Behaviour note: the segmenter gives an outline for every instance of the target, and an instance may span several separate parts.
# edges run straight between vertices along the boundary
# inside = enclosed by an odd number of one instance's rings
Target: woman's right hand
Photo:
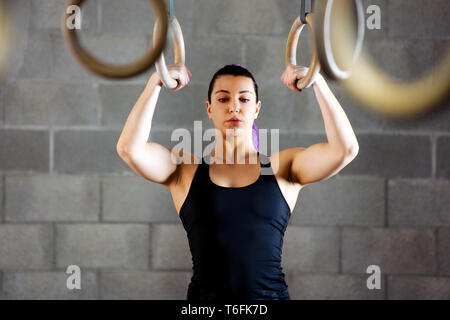
[[[191,76],[192,78],[192,74],[189,70],[184,64],[180,63],[176,64],[172,64],[167,67],[170,75],[173,79],[177,80],[178,84],[176,88],[174,88],[170,90],[177,91],[181,89],[189,83]],[[157,75],[159,79],[161,79],[156,71],[155,75]],[[161,80],[160,80],[159,85],[163,85]]]

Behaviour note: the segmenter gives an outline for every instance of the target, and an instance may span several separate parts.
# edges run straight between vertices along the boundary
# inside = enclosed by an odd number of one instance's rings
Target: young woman
[[[201,159],[187,150],[176,150],[183,160],[177,162],[170,149],[154,142],[148,142],[154,111],[162,84],[157,72],[152,75],[137,102],[131,111],[117,144],[117,150],[122,159],[139,175],[147,180],[161,184],[170,190],[176,210],[186,231],[193,260],[193,275],[187,291],[187,299],[215,301],[226,299],[259,300],[289,300],[290,296],[281,265],[281,257],[284,234],[301,188],[308,184],[326,179],[336,174],[357,156],[358,143],[349,121],[340,105],[328,87],[323,77],[319,74],[312,84],[324,121],[328,141],[315,144],[306,148],[290,148],[276,152],[269,157],[259,153],[254,123],[261,109],[257,84],[252,74],[245,68],[239,65],[228,65],[216,72],[211,81],[206,102],[206,110],[216,129],[216,143],[210,155],[204,155]],[[281,77],[282,83],[298,93],[295,82],[306,75],[307,67],[288,66]],[[171,76],[179,81],[179,86],[172,90],[178,91],[189,83],[192,73],[183,65],[173,65],[169,67]],[[271,168],[271,174],[260,174],[263,167]],[[250,159],[257,159],[257,164]]]

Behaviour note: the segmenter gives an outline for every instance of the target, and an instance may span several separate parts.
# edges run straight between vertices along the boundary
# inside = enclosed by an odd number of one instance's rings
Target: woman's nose
[[[238,102],[236,101],[232,101],[229,108],[231,112],[232,111],[238,111],[240,110],[240,106]]]

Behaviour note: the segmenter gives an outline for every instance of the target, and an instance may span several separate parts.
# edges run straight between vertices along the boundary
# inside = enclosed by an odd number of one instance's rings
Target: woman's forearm
[[[144,148],[148,140],[152,125],[152,121],[156,105],[162,86],[162,84],[157,73],[154,73],[149,80],[145,88],[138,99],[136,103],[130,112],[120,136],[117,145],[117,150],[120,154],[124,153],[130,155]]]
[[[340,104],[328,86],[325,80],[322,76],[318,76],[317,80],[313,84],[314,91],[323,116],[325,129],[329,145],[338,152],[341,152],[345,154],[354,154],[358,152],[359,146],[354,132],[348,118],[345,113]]]

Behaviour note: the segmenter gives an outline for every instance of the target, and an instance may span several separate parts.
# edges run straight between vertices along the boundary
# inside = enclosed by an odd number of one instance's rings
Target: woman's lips
[[[238,118],[236,117],[234,117],[230,119],[226,122],[236,124],[242,121]]]

